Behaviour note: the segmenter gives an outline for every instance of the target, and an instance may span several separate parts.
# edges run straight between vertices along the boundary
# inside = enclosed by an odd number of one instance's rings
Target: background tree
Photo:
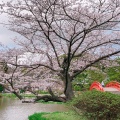
[[[120,66],[117,66],[113,67],[109,67],[107,70],[108,80],[111,81],[116,81],[120,82]]]
[[[66,97],[65,100],[70,100],[74,95],[72,88],[72,82],[76,76],[84,71],[94,64],[100,61],[104,60],[105,65],[106,59],[113,55],[120,53],[120,44],[119,33],[120,27],[119,23],[120,19],[120,2],[117,0],[95,0],[97,1],[89,0],[68,0],[17,0],[14,2],[8,2],[5,4],[1,4],[1,12],[7,13],[10,18],[9,21],[9,29],[22,35],[22,37],[20,40],[16,39],[16,41],[22,48],[25,52],[29,52],[33,54],[37,54],[41,55],[35,60],[32,60],[30,65],[22,65],[25,67],[27,67],[32,70],[37,68],[41,68],[45,67],[48,70],[53,72],[53,76],[58,76],[64,83],[64,93]],[[23,66],[21,65],[15,64],[10,58],[7,62],[18,67]]]

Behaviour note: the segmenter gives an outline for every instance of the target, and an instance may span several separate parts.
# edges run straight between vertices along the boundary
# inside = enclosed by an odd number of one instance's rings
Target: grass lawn
[[[46,113],[44,112],[40,113],[36,113],[30,116],[29,115],[29,120],[88,120],[86,117],[81,114],[82,115],[75,113],[77,112],[71,111],[67,112],[60,112]]]
[[[17,98],[15,94],[11,93],[2,93],[1,96],[12,98]],[[30,94],[22,94],[22,96],[27,97],[34,97],[36,95]]]
[[[2,93],[1,96],[12,98],[13,98],[17,97],[12,93]]]

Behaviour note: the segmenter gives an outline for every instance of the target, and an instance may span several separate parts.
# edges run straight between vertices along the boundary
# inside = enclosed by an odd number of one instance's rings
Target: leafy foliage
[[[118,95],[106,92],[92,91],[87,91],[89,92],[85,92],[78,97],[76,98],[72,101],[72,105],[81,110],[89,119],[90,120],[115,120],[120,119],[120,96]]]
[[[74,91],[79,91],[83,90],[83,86],[81,85],[74,85],[73,87]]]
[[[117,59],[116,57],[116,61],[120,66],[120,57],[118,57]]]
[[[4,91],[4,89],[3,85],[0,84],[0,92]]]
[[[88,70],[89,78],[91,81],[90,85],[93,81],[98,80],[96,81],[102,82],[105,78],[106,77],[104,73],[98,70]]]
[[[88,90],[92,82],[97,80],[97,81],[101,82],[106,78],[106,74],[105,74],[101,71],[97,69],[98,70],[87,70],[80,74],[76,77],[74,82],[73,83],[73,89],[76,91],[84,90]]]
[[[113,67],[109,67],[107,70],[108,79],[111,81],[111,80],[115,80],[119,82],[120,82],[120,66],[117,66]]]

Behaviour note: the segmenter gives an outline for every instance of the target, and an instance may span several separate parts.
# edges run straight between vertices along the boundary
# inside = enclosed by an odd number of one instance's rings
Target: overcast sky
[[[15,46],[15,42],[14,44],[13,39],[16,38],[14,37],[18,35],[16,33],[9,30],[8,29],[7,27],[2,25],[1,23],[0,25],[0,43],[1,43],[8,46],[9,47],[14,47]],[[7,16],[3,15],[0,15],[0,23],[3,22],[7,22]]]
[[[11,47],[9,48],[15,47],[15,42],[14,44],[13,39],[18,35],[16,33],[11,31],[6,28],[8,27],[1,25],[3,24],[0,24],[0,43],[4,44],[6,46]],[[6,15],[2,14],[2,16],[0,13],[0,23],[5,23],[6,23],[8,19]],[[4,2],[10,1],[8,0],[4,0]],[[2,2],[1,0],[0,3]]]

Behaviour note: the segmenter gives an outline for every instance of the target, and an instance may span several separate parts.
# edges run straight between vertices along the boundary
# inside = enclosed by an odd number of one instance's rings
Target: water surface
[[[0,98],[0,120],[28,120],[28,116],[35,113],[36,112],[47,112],[62,111],[67,111],[67,109],[64,105],[58,104],[50,104],[34,103],[23,103],[17,99],[9,98],[5,97],[1,97],[3,98]]]

